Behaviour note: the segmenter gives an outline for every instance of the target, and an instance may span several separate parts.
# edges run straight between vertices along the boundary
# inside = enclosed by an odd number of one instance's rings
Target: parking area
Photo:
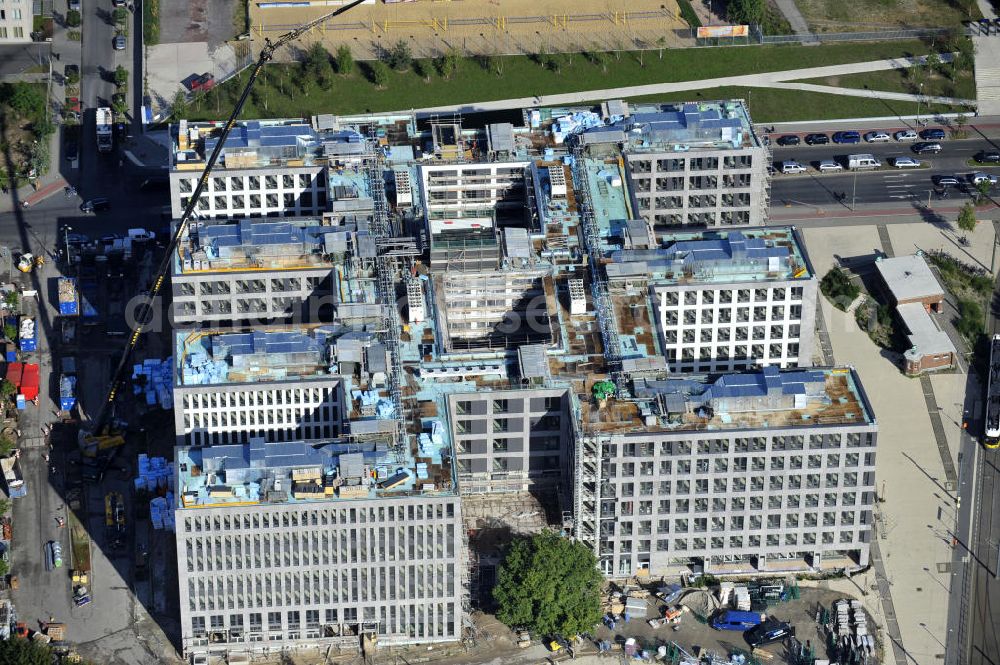
[[[709,591],[690,594],[683,599],[681,604],[691,608],[683,614],[679,624],[651,627],[646,620],[663,616],[667,605],[652,597],[647,598],[648,610],[646,618],[634,617],[627,622],[618,622],[613,630],[604,624],[594,634],[595,640],[607,640],[616,645],[624,645],[629,638],[635,638],[638,651],[644,650],[654,655],[661,646],[672,645],[690,654],[713,654],[726,660],[734,653],[750,654],[752,650],[742,630],[716,630],[708,624],[711,614],[697,616],[708,607],[707,598]],[[792,625],[797,643],[812,646],[816,657],[826,657],[826,636],[817,618],[830,618],[835,601],[855,597],[825,581],[814,586],[798,586],[798,598],[781,601],[775,601],[762,610],[767,616]],[[757,649],[754,655],[767,662],[797,664],[800,650],[792,647],[794,641],[784,640]],[[839,588],[843,584],[832,584]]]

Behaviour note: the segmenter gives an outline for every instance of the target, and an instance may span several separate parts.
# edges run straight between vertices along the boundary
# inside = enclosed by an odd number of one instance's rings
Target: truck
[[[22,352],[34,352],[37,348],[37,339],[34,318],[27,316],[21,316],[19,323],[19,347]]]
[[[74,316],[79,314],[79,299],[76,282],[75,278],[65,277],[60,277],[57,282],[58,291],[59,313],[63,316]]]
[[[106,153],[112,151],[113,141],[113,118],[111,109],[107,107],[100,107],[96,109],[96,132],[97,144],[99,152]]]
[[[27,490],[23,475],[20,468],[19,461],[19,451],[15,451],[13,455],[0,459],[0,468],[2,468],[9,494],[11,498],[22,498],[27,495]]]
[[[60,391],[60,410],[68,412],[73,410],[77,402],[77,368],[75,356],[65,356],[61,358]]]
[[[872,154],[852,154],[848,156],[848,168],[851,170],[876,169],[881,167],[882,163]]]

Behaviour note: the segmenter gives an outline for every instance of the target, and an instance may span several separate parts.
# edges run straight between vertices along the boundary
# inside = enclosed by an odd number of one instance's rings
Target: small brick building
[[[944,291],[929,267],[922,253],[914,255],[877,260],[876,267],[898,317],[906,329],[910,347],[904,354],[904,370],[907,375],[918,375],[924,372],[953,367],[956,361],[957,352],[948,334],[939,327],[935,314],[941,312],[944,298]]]

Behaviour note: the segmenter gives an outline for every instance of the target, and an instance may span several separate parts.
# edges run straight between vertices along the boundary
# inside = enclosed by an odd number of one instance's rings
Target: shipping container
[[[35,323],[33,318],[26,316],[21,316],[19,324],[19,347],[22,352],[34,352],[37,348],[37,339]]]
[[[64,277],[58,279],[58,291],[59,311],[62,316],[76,316],[79,312],[79,302],[76,284],[76,280],[72,278]]]
[[[33,400],[37,398],[39,393],[40,379],[40,369],[38,364],[29,364],[24,364],[21,382],[21,392],[27,400]]]

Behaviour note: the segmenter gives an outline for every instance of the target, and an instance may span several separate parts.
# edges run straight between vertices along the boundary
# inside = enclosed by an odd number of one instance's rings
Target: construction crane
[[[147,299],[141,305],[136,318],[137,324],[127,342],[108,389],[107,396],[93,422],[90,435],[84,435],[81,440],[84,446],[99,447],[100,440],[112,434],[107,427],[112,404],[124,380],[126,369],[129,365],[139,339],[166,278],[179,241],[186,231],[189,222],[216,162],[224,147],[229,134],[237,120],[263,67],[272,59],[276,50],[300,37],[313,28],[362,4],[365,0],[352,1],[271,41],[267,37],[256,62],[253,66],[248,80],[236,104],[222,129],[219,139],[208,160],[181,218],[177,224],[158,269]]]

